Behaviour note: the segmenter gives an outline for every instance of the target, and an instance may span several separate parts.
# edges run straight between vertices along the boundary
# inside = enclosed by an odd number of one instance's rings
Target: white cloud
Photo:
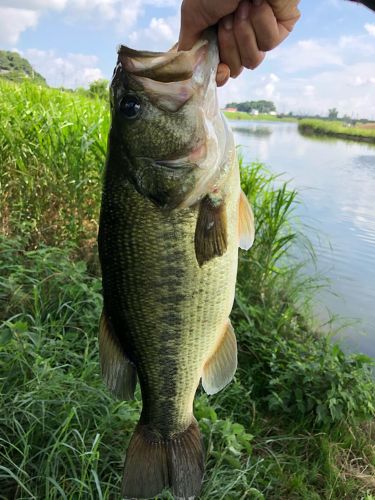
[[[165,19],[161,18],[153,18],[150,23],[149,30],[150,37],[154,37],[156,39],[160,37],[167,41],[172,41],[176,40],[176,35],[173,28]]]
[[[0,6],[11,7],[15,9],[35,10],[48,9],[63,9],[66,5],[69,0],[0,0]]]
[[[265,97],[270,98],[274,95],[275,87],[276,86],[272,83],[268,83],[265,87],[264,89],[264,93]]]
[[[123,2],[123,5],[119,11],[120,13],[117,20],[117,29],[121,32],[125,32],[129,29],[133,27],[136,23],[138,19],[144,13],[143,0],[134,0],[131,2]]]
[[[48,84],[52,86],[63,86],[69,88],[74,88],[82,86],[87,87],[89,83],[103,77],[102,71],[97,66],[98,60],[96,56],[76,53],[77,54],[68,54],[64,57],[58,56],[54,50],[45,51],[34,49],[29,49],[24,54],[36,71],[40,72],[46,79]]]
[[[281,80],[280,79],[277,75],[276,75],[273,73],[272,72],[269,76],[271,81],[275,83]]]
[[[364,76],[356,75],[350,83],[349,81],[349,85],[352,85],[356,87],[366,86],[370,84],[375,84],[375,73],[374,76]]]
[[[289,47],[281,46],[273,51],[268,56],[270,60],[279,60],[283,65],[284,70],[290,73],[317,68],[327,65],[339,66],[343,64],[342,56],[337,48],[329,45],[323,41],[315,40],[309,39],[311,40],[301,40]]]
[[[375,24],[366,23],[364,27],[369,34],[371,36],[375,37]]]
[[[135,46],[136,44],[138,49],[149,49],[151,45],[153,51],[159,51],[167,50],[177,41],[178,37],[179,21],[178,16],[174,16],[167,18],[152,18],[148,27],[137,31],[133,31],[128,37],[131,45]]]
[[[309,97],[313,96],[315,92],[315,86],[313,85],[309,85],[309,84],[304,86],[303,93],[304,96]]]
[[[29,28],[32,28],[36,26],[38,21],[39,14],[31,10],[10,8],[11,7],[0,7],[0,43],[5,44],[16,44],[22,32]]]
[[[0,0],[0,42],[7,44],[12,44],[17,42],[21,33],[27,29],[36,26],[41,15],[50,10],[59,10],[64,19],[70,22],[80,22],[89,20],[91,24],[100,25],[111,21],[119,34],[128,34],[130,29],[134,28],[141,17],[146,13],[149,6],[160,8],[175,8],[179,10],[180,2],[176,0]],[[162,40],[172,41],[172,26],[160,18],[154,18],[146,31],[141,30],[132,34],[133,39],[144,35],[150,40],[155,40],[157,29]]]

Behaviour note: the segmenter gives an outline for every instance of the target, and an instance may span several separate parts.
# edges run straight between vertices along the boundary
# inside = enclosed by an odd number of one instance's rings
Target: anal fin
[[[228,321],[225,331],[215,352],[207,361],[204,367],[202,378],[202,385],[206,393],[211,395],[217,393],[222,389],[232,380],[237,368],[237,343],[233,328],[229,320]]]
[[[199,266],[202,266],[205,262],[209,261],[213,258],[224,254],[227,248],[227,222],[226,217],[225,204],[223,200],[215,200],[208,195],[200,202],[199,212],[195,234],[195,250],[196,256]]]
[[[255,225],[253,212],[249,202],[244,192],[241,190],[240,194],[239,207],[239,246],[241,249],[248,250],[252,245],[254,241],[255,235]]]
[[[101,371],[104,380],[109,390],[121,400],[129,400],[134,399],[134,393],[136,385],[137,377],[135,366],[127,357],[115,333],[111,323],[103,309],[100,320],[99,333],[99,352]]]

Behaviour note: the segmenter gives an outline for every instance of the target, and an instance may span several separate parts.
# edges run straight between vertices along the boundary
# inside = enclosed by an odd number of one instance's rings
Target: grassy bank
[[[345,139],[373,143],[375,144],[375,127],[355,125],[348,125],[339,121],[333,121],[313,119],[301,119],[298,124],[299,129],[302,133],[335,137]]]
[[[105,103],[24,84],[18,87],[0,82],[1,227],[0,253],[0,499],[118,499],[124,452],[140,412],[139,391],[133,403],[114,401],[100,380],[97,345],[97,325],[102,305],[100,277],[98,271],[95,242],[100,195],[100,176],[104,160],[108,115]],[[259,163],[242,167],[242,187],[253,203],[257,222],[257,238],[251,253],[241,253],[236,300],[232,316],[239,343],[239,368],[234,382],[215,397],[208,397],[199,390],[194,407],[205,440],[207,472],[201,498],[205,500],[258,499],[374,499],[375,431],[374,425],[375,387],[370,372],[371,360],[362,355],[345,355],[339,347],[317,333],[309,306],[315,283],[301,276],[299,264],[285,266],[285,256],[291,248],[304,242],[292,224],[296,193],[279,184]]]
[[[224,109],[224,114],[228,119],[233,120],[238,120],[261,121],[270,121],[295,122],[298,120],[291,117],[281,117],[265,114],[254,115],[244,112],[226,112]]]

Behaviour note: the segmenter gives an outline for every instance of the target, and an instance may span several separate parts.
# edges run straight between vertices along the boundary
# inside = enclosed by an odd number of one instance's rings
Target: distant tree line
[[[250,113],[256,111],[262,114],[267,114],[271,112],[276,112],[276,107],[272,101],[262,100],[256,101],[248,101],[239,103],[233,102],[227,104],[225,108],[236,108],[238,111]]]

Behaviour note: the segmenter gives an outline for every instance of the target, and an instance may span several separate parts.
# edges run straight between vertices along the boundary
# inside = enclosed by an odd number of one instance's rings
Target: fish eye
[[[129,119],[133,119],[137,117],[139,114],[141,109],[141,105],[139,100],[136,96],[132,95],[128,95],[123,98],[120,102],[119,107],[121,112],[125,117]]]

